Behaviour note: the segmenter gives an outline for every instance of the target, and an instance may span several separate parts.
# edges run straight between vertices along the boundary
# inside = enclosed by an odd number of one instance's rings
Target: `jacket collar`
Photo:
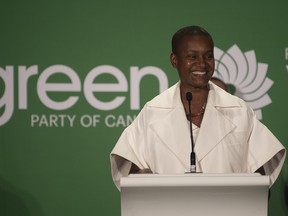
[[[164,109],[168,114],[161,117],[152,123],[150,126],[155,131],[166,146],[170,149],[183,165],[186,170],[190,163],[188,156],[183,158],[183,155],[190,155],[191,149],[191,144],[189,126],[181,100],[179,82],[162,94],[148,104],[149,108],[160,109]],[[231,108],[240,107],[239,103],[236,99],[217,86],[210,82],[209,85],[210,90],[209,93],[205,112],[198,137],[195,143],[195,150],[199,163],[220,141],[236,127],[231,120],[223,114],[223,110]]]

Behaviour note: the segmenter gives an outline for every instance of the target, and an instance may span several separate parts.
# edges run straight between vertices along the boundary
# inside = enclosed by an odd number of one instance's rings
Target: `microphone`
[[[191,144],[192,150],[190,154],[190,172],[192,173],[196,173],[196,157],[194,149],[194,144],[192,128],[192,115],[191,108],[192,94],[191,92],[187,92],[186,94],[186,98],[189,104],[189,116],[190,128],[190,132]]]

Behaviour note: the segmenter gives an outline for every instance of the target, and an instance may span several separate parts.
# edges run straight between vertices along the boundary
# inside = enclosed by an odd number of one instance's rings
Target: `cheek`
[[[193,63],[192,63],[188,61],[184,61],[186,62],[181,62],[181,65],[180,63],[178,69],[180,70],[182,74],[189,73],[186,71],[188,71],[193,67]]]
[[[214,72],[215,65],[215,61],[213,60],[214,61],[209,63],[209,67],[211,67],[211,70],[212,68]]]

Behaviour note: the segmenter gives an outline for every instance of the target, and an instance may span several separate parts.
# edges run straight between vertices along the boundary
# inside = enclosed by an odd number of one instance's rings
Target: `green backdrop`
[[[288,2],[283,0],[272,1],[195,1],[191,0],[167,1],[132,1],[102,0],[90,1],[86,0],[16,1],[0,0],[0,192],[0,216],[58,216],[120,215],[120,195],[111,179],[109,154],[121,133],[139,111],[146,101],[158,94],[160,90],[175,83],[178,79],[176,71],[172,68],[169,61],[171,37],[176,30],[187,25],[200,25],[206,28],[214,38],[216,47],[230,57],[231,62],[239,62],[241,52],[247,59],[245,61],[251,69],[247,52],[253,51],[257,59],[256,72],[263,75],[256,88],[252,88],[254,82],[247,80],[251,88],[250,102],[259,101],[262,120],[284,145],[288,147],[287,124],[288,120],[287,115],[288,45],[287,10]],[[282,172],[272,190],[272,196],[269,202],[269,216],[284,216],[288,214],[288,166],[286,161]],[[235,56],[228,51],[235,44],[242,51]],[[149,75],[137,79],[137,72]],[[139,80],[135,87],[130,80]],[[230,77],[229,83],[237,86]],[[265,103],[259,99],[268,98]],[[239,73],[241,64],[236,67]],[[265,67],[261,74],[261,65]]]

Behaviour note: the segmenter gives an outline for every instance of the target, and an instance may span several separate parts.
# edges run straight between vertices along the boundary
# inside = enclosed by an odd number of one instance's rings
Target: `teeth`
[[[199,75],[205,75],[207,73],[205,72],[196,71],[191,73],[194,73],[192,74]]]

